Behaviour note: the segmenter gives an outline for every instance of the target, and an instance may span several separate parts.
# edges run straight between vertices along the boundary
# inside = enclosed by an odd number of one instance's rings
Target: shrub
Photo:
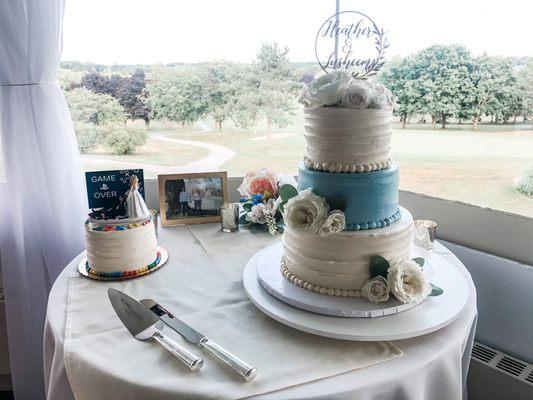
[[[523,174],[519,179],[516,186],[517,190],[523,194],[527,196],[533,197],[533,167],[531,167],[523,173]]]
[[[104,134],[104,130],[103,128],[91,123],[76,122],[74,125],[78,146],[80,153],[86,153],[94,149],[97,145],[101,143]]]
[[[118,155],[130,155],[135,153],[138,147],[142,146],[147,140],[147,135],[146,131],[140,130],[127,130],[123,128],[112,128],[106,135],[106,145],[111,148],[114,153]]]

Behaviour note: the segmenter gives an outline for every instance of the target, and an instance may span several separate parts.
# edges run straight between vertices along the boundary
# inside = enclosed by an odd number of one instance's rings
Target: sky
[[[178,62],[197,62],[219,60],[251,62],[263,42],[276,42],[290,49],[289,58],[293,61],[314,61],[315,37],[322,23],[335,12],[335,0],[93,0],[65,0],[63,60],[87,61],[104,64],[146,64]],[[424,0],[383,0],[379,1],[340,0],[340,11],[354,10],[364,12],[387,31],[390,44],[389,56],[410,54],[433,44],[462,44],[475,54],[487,53],[491,55],[516,56],[533,56],[533,31],[531,19],[533,12],[533,1],[527,0]]]

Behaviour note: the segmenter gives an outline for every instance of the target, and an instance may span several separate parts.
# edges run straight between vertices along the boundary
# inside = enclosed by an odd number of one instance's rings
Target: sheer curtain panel
[[[17,400],[45,398],[42,355],[42,336],[49,290],[64,265],[83,248],[82,224],[86,208],[84,181],[81,170],[74,131],[67,106],[61,90],[56,81],[62,46],[62,23],[65,0],[1,0],[0,5],[0,132],[6,179],[6,183],[0,183],[0,258],[5,292],[8,335],[13,386]]]

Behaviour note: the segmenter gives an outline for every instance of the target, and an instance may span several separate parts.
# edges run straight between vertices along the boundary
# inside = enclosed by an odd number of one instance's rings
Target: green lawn
[[[399,124],[394,124],[392,146],[394,159],[401,167],[401,188],[440,197],[467,202],[482,206],[533,217],[533,200],[520,195],[514,188],[514,181],[527,168],[533,166],[533,130],[531,125],[480,125],[478,131],[470,131],[470,125],[451,125],[445,130],[438,129],[432,130],[430,125],[412,124],[402,130]],[[279,172],[295,173],[304,153],[303,123],[301,113],[295,117],[292,125],[282,130],[275,131],[271,141],[266,140],[264,126],[259,123],[252,131],[244,132],[229,124],[225,124],[223,133],[215,132],[199,132],[197,128],[183,127],[168,123],[153,123],[150,131],[151,135],[166,134],[168,138],[184,139],[221,145],[232,149],[236,155],[220,167],[231,176],[238,176],[249,170],[267,166]],[[181,165],[207,155],[207,149],[162,142],[151,139],[138,155],[127,157],[110,156],[103,154],[94,154],[89,157],[105,157],[123,161],[130,166],[142,162],[147,177],[156,177],[159,166]]]

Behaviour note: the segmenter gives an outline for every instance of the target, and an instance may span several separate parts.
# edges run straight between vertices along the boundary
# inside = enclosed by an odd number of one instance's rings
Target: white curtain
[[[62,46],[62,23],[65,0],[0,0],[0,133],[6,180],[0,184],[0,257],[6,300],[6,310],[13,386],[17,400],[45,398],[42,356],[42,337],[48,293],[56,277],[69,260],[83,249],[82,224],[87,209],[84,183],[71,118],[61,90],[56,81]]]

